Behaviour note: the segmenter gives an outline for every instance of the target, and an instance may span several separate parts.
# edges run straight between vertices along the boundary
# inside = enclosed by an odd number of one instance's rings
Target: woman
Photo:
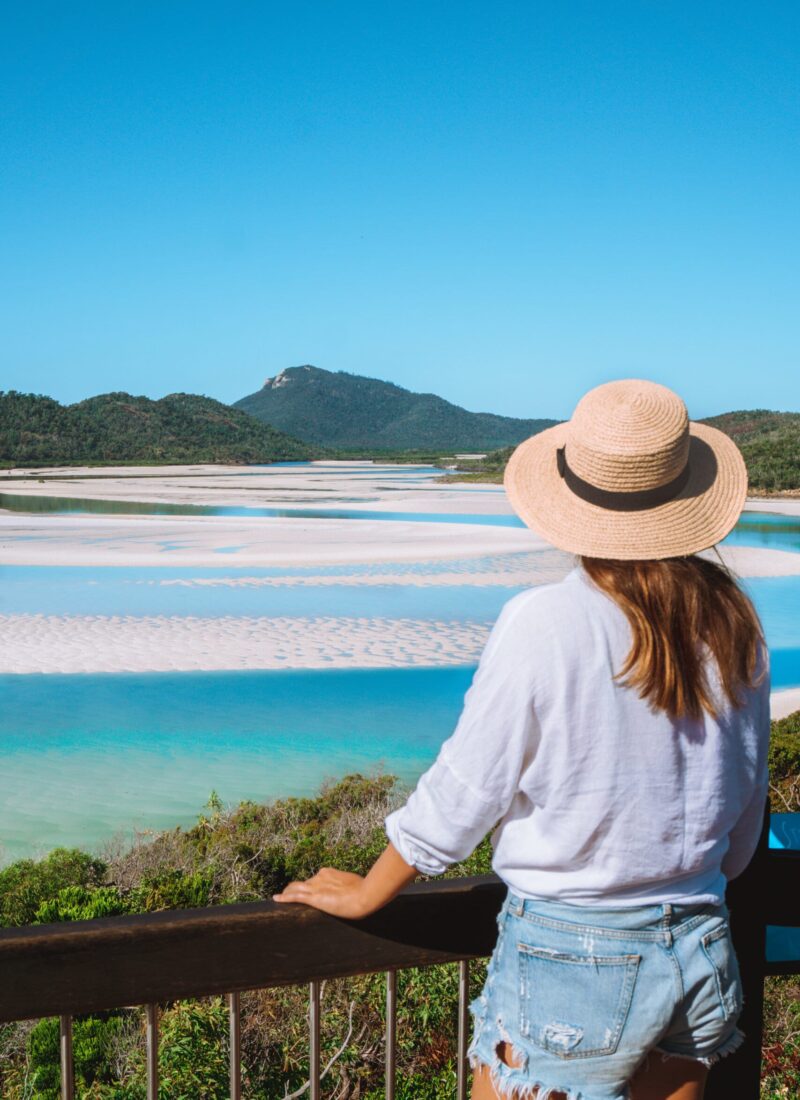
[[[365,878],[329,869],[286,888],[277,901],[301,901],[342,917],[362,917],[383,905],[419,873],[434,875],[469,854],[493,824],[493,868],[509,888],[498,921],[499,933],[482,994],[472,1003],[473,1098],[526,1097],[578,1100],[700,1100],[709,1066],[740,1044],[741,987],[724,904],[725,884],[745,869],[757,845],[766,795],[769,724],[768,659],[757,615],[726,569],[694,554],[719,542],[733,527],[746,499],[746,470],[735,444],[718,430],[689,421],[683,401],[665,387],[635,379],[600,385],[581,399],[571,420],[524,441],[511,456],[504,482],[516,512],[549,542],[579,556],[564,581],[524,591],[507,602],[490,635],[457,726],[403,808],[386,817],[389,845]]]

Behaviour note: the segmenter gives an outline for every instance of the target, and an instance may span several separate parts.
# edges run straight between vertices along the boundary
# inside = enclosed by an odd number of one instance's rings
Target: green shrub
[[[130,911],[153,911],[182,908],[201,908],[211,904],[213,889],[213,877],[211,871],[200,871],[187,873],[173,868],[145,878],[141,885],[132,890],[129,897]]]
[[[122,1026],[123,1018],[121,1013],[109,1013],[100,1015],[74,1019],[73,1024],[73,1053],[76,1089],[77,1096],[101,1096],[110,1100],[116,1096],[122,1100],[124,1093],[114,1081],[114,1046]],[[30,1100],[60,1100],[60,1050],[59,1021],[53,1017],[38,1022],[29,1034],[27,1046],[30,1092]]]
[[[73,886],[90,887],[100,884],[106,872],[106,865],[101,861],[80,850],[59,848],[52,851],[41,861],[21,860],[0,871],[0,924],[7,926],[30,924],[37,919],[37,912],[42,904],[56,897],[62,889]]]
[[[800,711],[779,720],[772,722],[769,758],[771,789],[770,797],[771,809],[775,812],[800,812]]]
[[[218,997],[205,1001],[181,1002],[167,1009],[162,1015],[160,1023],[159,1100],[227,1100],[229,1093],[227,1042],[228,1014],[223,999]]]
[[[34,923],[52,923],[64,921],[86,920],[119,915],[130,912],[130,904],[120,893],[116,887],[104,886],[93,888],[77,885],[62,888],[54,898],[44,901],[37,910],[34,919]]]

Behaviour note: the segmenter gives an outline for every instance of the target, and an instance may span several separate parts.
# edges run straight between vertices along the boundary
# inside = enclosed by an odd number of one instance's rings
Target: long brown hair
[[[742,690],[754,686],[764,674],[758,672],[760,644],[764,637],[757,613],[731,573],[725,567],[694,555],[660,560],[622,561],[581,556],[580,561],[591,580],[623,609],[633,631],[633,643],[623,665],[615,677],[625,685],[639,690],[639,696],[676,719],[686,716],[699,719],[704,709],[715,718],[718,713],[707,678],[707,648],[716,660],[720,684],[734,708],[743,705]]]

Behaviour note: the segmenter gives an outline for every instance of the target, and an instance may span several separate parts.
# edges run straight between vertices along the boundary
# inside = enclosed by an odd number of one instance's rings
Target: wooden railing
[[[496,920],[506,889],[494,876],[448,879],[412,885],[381,911],[362,921],[343,921],[306,907],[263,902],[11,929],[0,933],[0,1023],[55,1015],[61,1018],[62,1098],[73,1098],[71,1026],[72,1016],[126,1006],[147,1006],[147,1100],[156,1100],[158,1089],[158,1004],[178,999],[226,993],[230,1020],[230,1097],[236,1100],[241,1096],[239,993],[244,990],[309,983],[309,1097],[320,1098],[320,981],[386,970],[386,1097],[395,1096],[396,971],[405,968],[452,962],[460,963],[457,1052],[457,1100],[467,1097],[468,983],[470,959],[490,955],[497,935]],[[748,1038],[739,1051],[721,1061],[710,1075],[707,1100],[758,1100],[764,975],[800,972],[798,959],[767,959],[765,946],[767,925],[800,926],[800,895],[797,890],[800,852],[767,850],[766,838],[748,871],[732,884],[729,893],[733,932],[745,987],[745,1009],[741,1024]]]

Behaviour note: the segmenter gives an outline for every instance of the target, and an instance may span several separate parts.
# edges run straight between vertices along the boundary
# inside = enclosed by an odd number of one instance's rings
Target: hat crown
[[[569,468],[580,478],[598,488],[610,491],[631,492],[659,488],[676,478],[684,469],[688,460],[690,440],[688,411],[678,395],[664,385],[644,380],[630,379],[606,383],[591,390],[580,400],[567,427],[565,454]]]

